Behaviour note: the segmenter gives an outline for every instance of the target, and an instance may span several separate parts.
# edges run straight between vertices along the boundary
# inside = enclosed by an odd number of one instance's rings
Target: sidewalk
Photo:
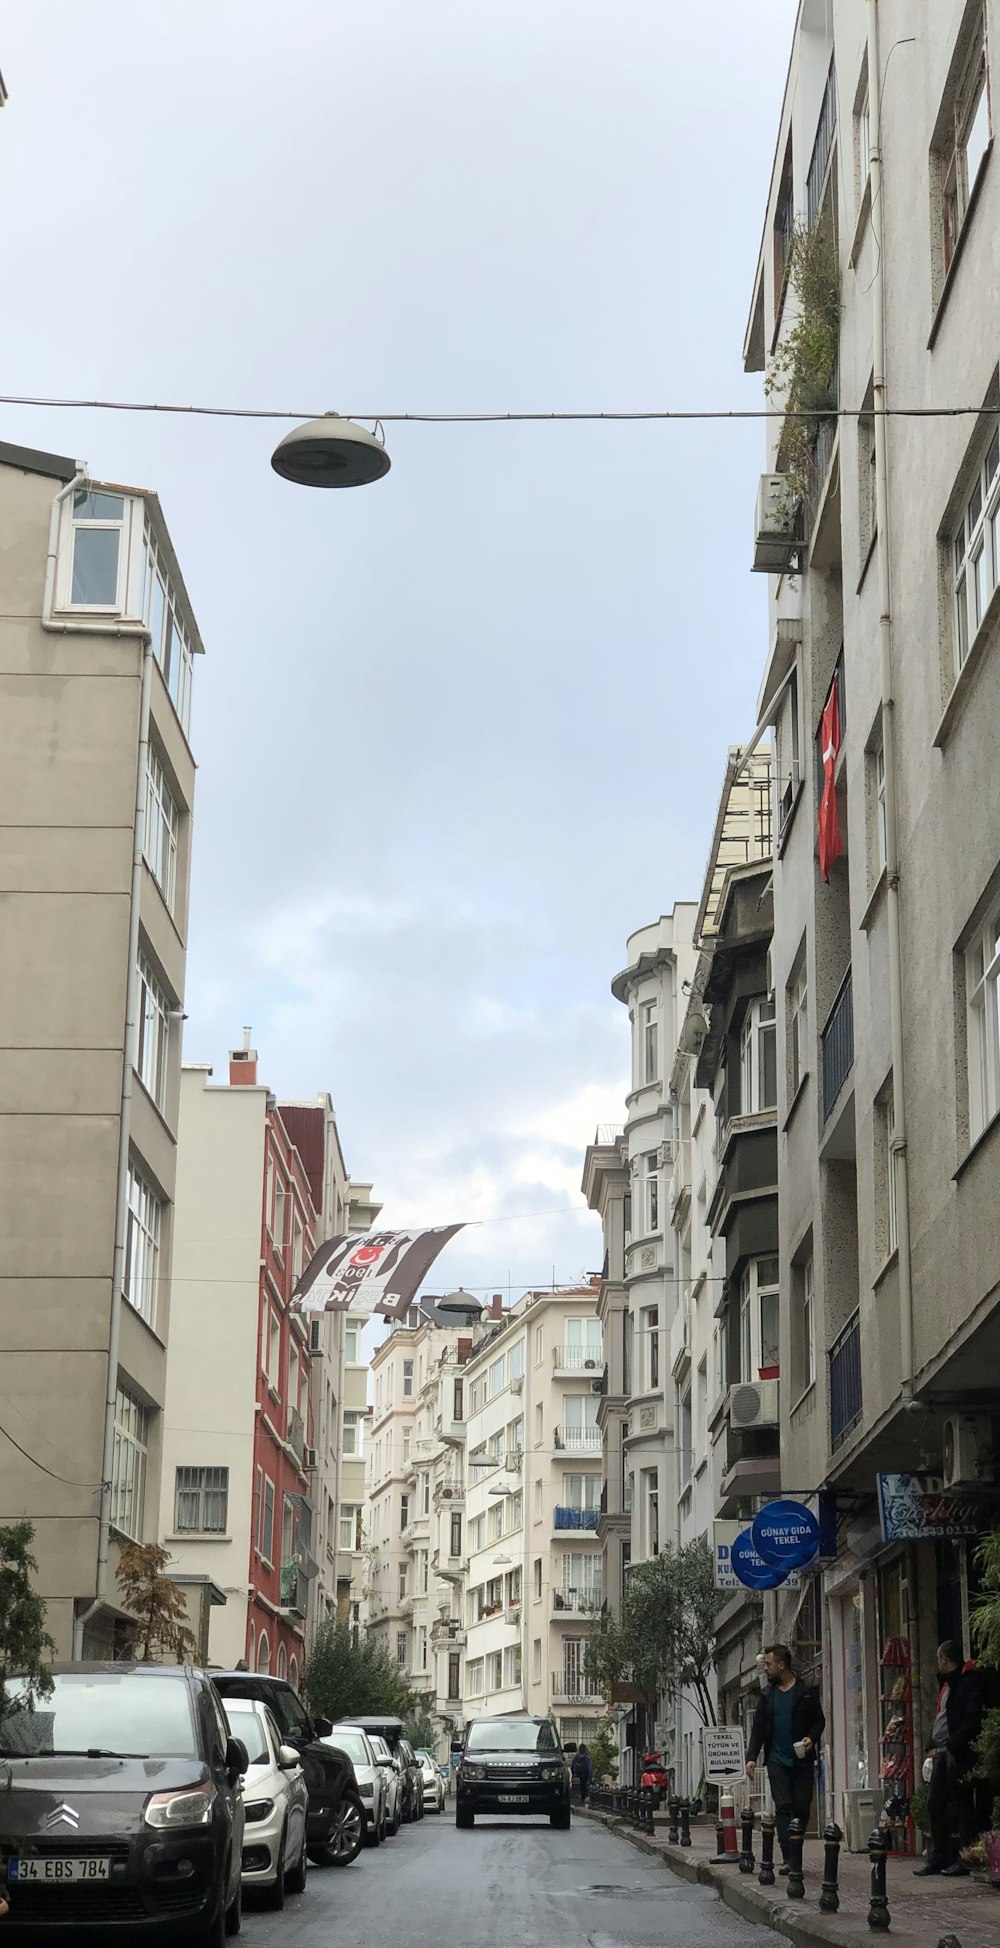
[[[805,1840],[803,1858],[805,1899],[789,1901],[782,1879],[772,1889],[760,1888],[756,1876],[741,1876],[737,1867],[710,1865],[716,1850],[714,1822],[692,1821],[692,1847],[683,1848],[666,1843],[666,1814],[657,1815],[652,1837],[617,1816],[574,1805],[574,1815],[597,1819],[685,1879],[714,1886],[725,1903],[745,1920],[773,1928],[804,1948],[858,1948],[879,1938],[867,1925],[870,1873],[868,1857],[841,1849],[839,1875],[840,1911],[829,1916],[817,1909],[823,1873],[823,1845],[817,1840]],[[1000,1892],[972,1880],[914,1879],[913,1868],[920,1862],[890,1857],[886,1869],[892,1940],[904,1948],[935,1948],[944,1935],[956,1936],[961,1948],[996,1948],[1000,1938]],[[759,1867],[760,1832],[754,1827],[754,1852]]]

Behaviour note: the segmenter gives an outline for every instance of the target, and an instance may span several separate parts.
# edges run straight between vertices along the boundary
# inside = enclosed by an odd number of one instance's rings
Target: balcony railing
[[[554,1526],[556,1530],[596,1530],[599,1524],[600,1516],[600,1508],[588,1509],[557,1506],[554,1511]]]
[[[602,1702],[602,1694],[597,1688],[594,1680],[580,1672],[571,1670],[552,1673],[552,1697],[554,1702]]]
[[[810,229],[815,222],[821,208],[828,165],[837,125],[837,99],[835,65],[831,59],[806,181],[806,209],[807,223]]]
[[[859,1312],[855,1312],[836,1339],[829,1353],[831,1450],[835,1450],[848,1436],[861,1419],[863,1404],[860,1322]]]
[[[595,1147],[610,1147],[616,1145],[624,1133],[624,1125],[598,1124],[595,1136]]]
[[[604,1364],[603,1346],[599,1345],[567,1346],[554,1349],[554,1369],[575,1373],[585,1371],[600,1372]]]
[[[300,1466],[303,1464],[305,1452],[305,1430],[302,1416],[293,1409],[288,1412],[287,1427],[287,1439]]]
[[[849,967],[821,1035],[822,1055],[823,1104],[824,1122],[829,1117],[853,1065],[854,1045],[852,971]]]
[[[602,1431],[595,1425],[577,1426],[563,1426],[555,1428],[555,1448],[557,1452],[566,1452],[591,1455],[596,1458],[601,1454],[603,1445]]]
[[[292,1560],[282,1564],[280,1582],[280,1593],[281,1607],[295,1612],[304,1619],[308,1608],[308,1584],[298,1561]]]
[[[600,1612],[604,1598],[603,1587],[596,1582],[577,1589],[567,1588],[553,1591],[553,1610],[563,1616],[568,1614],[576,1616],[595,1616]]]

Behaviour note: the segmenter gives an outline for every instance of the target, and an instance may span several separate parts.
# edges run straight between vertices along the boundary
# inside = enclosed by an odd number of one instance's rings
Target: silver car
[[[445,1803],[445,1789],[441,1771],[433,1755],[427,1749],[419,1749],[416,1754],[421,1766],[424,1809],[443,1814]]]
[[[392,1837],[398,1834],[402,1819],[404,1788],[404,1772],[401,1762],[396,1759],[382,1736],[371,1732],[368,1736],[380,1770],[386,1783],[387,1795],[386,1809],[387,1817],[387,1835]]]
[[[298,1752],[282,1742],[280,1731],[268,1707],[258,1700],[229,1697],[224,1704],[232,1734],[244,1744],[250,1761],[244,1779],[245,1824],[242,1853],[242,1888],[261,1888],[269,1908],[283,1909],[286,1895],[304,1892],[307,1876],[306,1825],[308,1793]]]
[[[361,1728],[345,1723],[335,1723],[322,1742],[338,1749],[350,1760],[353,1767],[365,1817],[365,1844],[376,1848],[387,1835],[389,1826],[387,1773],[378,1760],[369,1735]]]

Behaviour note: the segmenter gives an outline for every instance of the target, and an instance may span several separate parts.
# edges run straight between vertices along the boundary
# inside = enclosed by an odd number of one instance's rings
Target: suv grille
[[[513,1783],[528,1781],[538,1782],[540,1775],[539,1767],[515,1761],[487,1763],[485,1770],[486,1777]]]

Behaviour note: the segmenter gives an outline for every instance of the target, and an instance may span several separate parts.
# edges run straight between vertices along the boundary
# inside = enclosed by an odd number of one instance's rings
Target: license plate
[[[92,1881],[106,1881],[110,1874],[110,1859],[93,1857],[59,1858],[38,1858],[12,1859],[8,1865],[11,1881],[23,1882],[70,1883]]]
[[[530,1795],[526,1794],[501,1794],[497,1795],[498,1804],[505,1805],[519,1805],[529,1803]]]

